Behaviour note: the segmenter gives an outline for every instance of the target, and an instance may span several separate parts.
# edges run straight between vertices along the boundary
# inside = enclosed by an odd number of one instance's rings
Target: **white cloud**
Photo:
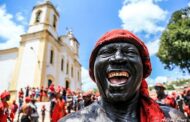
[[[147,44],[146,42],[147,49],[148,47],[149,54],[150,56],[155,55],[158,51],[159,47],[159,43],[160,41],[158,38],[157,40],[148,42]]]
[[[138,2],[139,0],[126,0],[124,1],[124,4],[126,4],[132,2],[135,3]],[[153,2],[160,2],[165,0],[144,0],[144,1],[153,1]],[[166,0],[165,1],[166,1]]]
[[[166,76],[158,76],[154,79],[153,79],[149,77],[146,79],[149,86],[153,86],[157,83],[162,83],[167,82],[172,80],[168,77]]]
[[[155,0],[153,1],[158,2],[166,1],[168,0]]]
[[[190,1],[188,4],[189,8],[190,6]]]
[[[146,79],[149,86],[153,86],[157,83],[169,83],[173,81],[175,81],[181,79],[190,79],[190,78],[189,74],[183,74],[179,71],[171,71],[174,73],[166,76],[162,75],[164,76],[158,76],[154,78],[154,79],[149,77],[147,78]]]
[[[147,78],[146,79],[146,80],[148,84],[148,86],[153,86],[155,83],[155,81],[149,77]]]
[[[44,3],[44,0],[38,0],[36,3],[37,5],[40,4]]]
[[[155,82],[158,83],[163,83],[168,81],[170,79],[168,77],[164,76],[158,76],[155,78]]]
[[[96,84],[92,81],[89,75],[88,70],[83,67],[82,68],[82,82],[83,86],[82,84],[82,90],[85,91],[91,90],[95,88],[96,88]]]
[[[17,12],[19,13],[16,13],[16,19],[19,21],[23,21],[24,19],[24,18],[21,12]]]
[[[125,0],[125,1],[122,7],[119,11],[119,16],[123,24],[122,23],[122,28],[127,29],[135,33],[140,32],[145,32],[148,34],[154,34],[158,32],[163,31],[164,27],[160,26],[158,23],[166,20],[167,11],[164,10],[154,3],[155,0]]]
[[[11,19],[13,19],[13,15],[10,15],[12,14],[6,12],[6,5],[2,5],[1,7],[0,5],[0,21],[1,19],[0,26],[0,38],[4,39],[5,41],[4,43],[0,43],[0,49],[4,49],[18,46],[19,44],[20,39],[20,35],[24,33],[24,26],[20,25],[18,25]]]

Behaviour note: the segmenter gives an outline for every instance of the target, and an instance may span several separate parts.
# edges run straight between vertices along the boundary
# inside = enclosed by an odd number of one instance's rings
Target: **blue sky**
[[[188,78],[187,74],[182,74],[178,68],[173,71],[164,70],[164,66],[155,55],[158,49],[159,43],[159,38],[162,32],[165,28],[173,12],[182,8],[187,7],[190,1],[188,0],[116,0],[112,1],[108,0],[50,0],[56,7],[60,14],[58,33],[60,35],[66,34],[66,28],[68,27],[72,29],[74,33],[80,44],[80,62],[82,65],[82,79],[84,84],[83,87],[85,89],[95,86],[91,84],[90,79],[88,75],[88,67],[89,57],[95,43],[97,39],[107,31],[111,29],[120,28],[128,29],[134,33],[145,42],[149,49],[153,70],[151,75],[148,79],[149,83],[152,84],[156,82],[163,82],[179,78]],[[44,0],[26,0],[28,1],[20,0],[0,0],[0,49],[3,49],[18,46],[20,41],[19,35],[25,33],[27,30],[33,6],[43,1]]]

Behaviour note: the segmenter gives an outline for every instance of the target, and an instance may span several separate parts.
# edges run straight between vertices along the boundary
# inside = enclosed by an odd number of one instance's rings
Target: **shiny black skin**
[[[101,95],[103,99],[104,100],[112,102],[128,102],[138,93],[141,83],[143,76],[143,66],[139,51],[138,51],[137,47],[132,44],[128,43],[116,42],[118,43],[111,43],[104,46],[99,49],[95,62],[94,67],[94,71],[95,79]],[[130,76],[126,84],[115,86],[111,85],[107,78],[107,73],[112,71],[125,71],[129,72]]]
[[[166,97],[168,96],[166,95],[164,90],[166,89],[164,88],[159,86],[155,86],[155,88],[158,100],[161,100],[165,98]]]

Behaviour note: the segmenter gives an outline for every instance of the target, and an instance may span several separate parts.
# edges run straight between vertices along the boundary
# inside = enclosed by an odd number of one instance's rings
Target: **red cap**
[[[1,99],[3,99],[7,97],[8,96],[10,96],[10,92],[9,92],[5,90],[2,94],[1,92],[0,98],[1,96]]]
[[[156,83],[155,87],[161,87],[165,89],[164,85],[161,83]]]
[[[141,56],[142,61],[143,65],[143,78],[145,78],[149,76],[152,70],[151,63],[150,64],[150,59],[147,47],[145,46],[144,42],[143,42],[136,36],[130,32],[126,30],[118,29],[114,30],[111,31],[105,34],[97,41],[95,46],[92,52],[90,57],[89,68],[89,73],[92,80],[95,81],[94,74],[94,63],[98,52],[101,47],[107,44],[115,42],[125,42],[133,44],[137,47]]]

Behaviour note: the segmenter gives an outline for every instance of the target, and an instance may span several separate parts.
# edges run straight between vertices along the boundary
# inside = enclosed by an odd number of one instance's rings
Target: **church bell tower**
[[[32,13],[27,32],[25,34],[21,35],[21,38],[19,50],[16,65],[16,69],[15,67],[14,73],[9,89],[13,94],[20,90],[20,88],[25,88],[26,86],[35,87],[40,87],[44,85],[45,79],[47,57],[48,47],[48,42],[52,42],[53,43],[57,41],[58,40],[57,27],[58,27],[59,13],[50,1],[46,0],[46,1],[33,7]]]
[[[55,8],[50,1],[45,1],[45,3],[34,6],[31,17],[28,30],[28,33],[32,33],[44,30],[48,30],[56,39],[57,37],[57,27],[59,18],[59,14]]]

